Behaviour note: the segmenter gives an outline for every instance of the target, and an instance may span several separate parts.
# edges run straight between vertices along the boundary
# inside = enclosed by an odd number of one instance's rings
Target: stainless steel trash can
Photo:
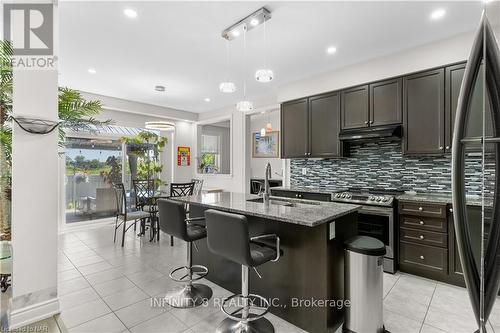
[[[343,328],[344,332],[367,333],[380,333],[384,331],[383,318],[383,259],[386,252],[384,243],[377,239],[365,236],[357,236],[345,241],[344,298],[351,303],[345,309],[345,320]]]

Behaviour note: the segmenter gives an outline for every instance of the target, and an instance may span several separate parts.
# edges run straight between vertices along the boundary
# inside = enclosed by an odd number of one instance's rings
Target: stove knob
[[[342,198],[346,198],[347,194],[345,193],[343,193],[342,196]]]
[[[340,193],[336,193],[335,196],[336,198],[340,198]]]
[[[350,199],[352,198],[352,195],[348,193],[346,196],[349,200]]]
[[[383,197],[382,200],[384,202],[386,202],[390,200],[386,197]]]
[[[377,197],[376,200],[378,202],[382,201],[381,200],[381,197]]]
[[[373,201],[375,200],[375,197],[373,196],[369,196],[368,200]]]

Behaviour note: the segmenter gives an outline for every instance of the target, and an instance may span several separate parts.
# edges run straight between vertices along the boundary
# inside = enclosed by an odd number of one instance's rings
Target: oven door
[[[394,257],[394,213],[392,208],[385,207],[363,206],[358,212],[358,233],[361,235],[368,236],[381,240],[386,246],[386,253],[385,257],[392,258]]]

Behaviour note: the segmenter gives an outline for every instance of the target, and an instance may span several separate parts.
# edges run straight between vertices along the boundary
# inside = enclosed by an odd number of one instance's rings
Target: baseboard
[[[23,308],[17,309],[12,311],[10,315],[10,322],[9,329],[12,330],[25,326],[50,317],[59,313],[60,313],[60,306],[58,298],[54,298],[49,300],[27,306]]]

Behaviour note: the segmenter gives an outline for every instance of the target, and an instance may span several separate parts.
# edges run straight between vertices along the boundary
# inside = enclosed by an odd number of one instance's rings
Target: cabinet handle
[[[369,121],[365,121],[365,124],[369,124]]]
[[[295,197],[298,198],[298,194],[295,194]]]
[[[420,258],[422,260],[424,260],[425,259],[423,255],[421,255]]]
[[[421,207],[418,208],[419,211],[423,211],[423,208]]]
[[[424,235],[420,235],[419,239],[420,238],[422,241],[424,239]]]
[[[420,221],[420,223],[419,221],[420,225],[424,225],[425,224],[424,221]]]
[[[446,146],[446,150],[449,150],[451,147],[450,146]]]
[[[440,145],[439,150],[443,150],[443,148],[445,147],[441,146]]]
[[[453,208],[450,208],[449,211],[452,212],[453,212]]]
[[[370,124],[373,124],[374,123],[373,119],[371,122],[370,120]]]
[[[307,153],[304,153],[304,156],[307,156]]]

